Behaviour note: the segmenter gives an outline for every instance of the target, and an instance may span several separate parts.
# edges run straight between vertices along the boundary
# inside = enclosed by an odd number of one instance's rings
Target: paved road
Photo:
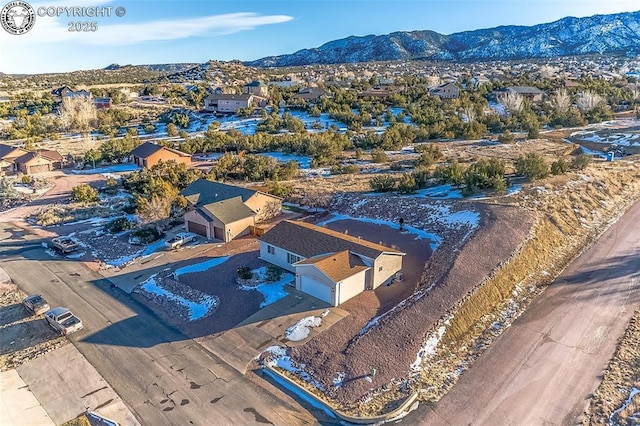
[[[589,402],[589,396],[599,384],[600,377],[615,349],[617,341],[640,302],[640,202],[631,209],[601,237],[599,241],[569,266],[564,272],[492,345],[444,398],[434,407],[421,407],[404,420],[409,423],[436,425],[551,425],[581,424],[582,415]]]
[[[317,421],[309,412],[286,396],[273,389],[267,391],[227,366],[197,344],[161,323],[153,314],[120,290],[112,288],[109,282],[77,261],[54,259],[45,254],[36,237],[0,222],[0,255],[3,267],[17,284],[27,293],[42,293],[52,305],[64,305],[70,307],[85,322],[85,329],[69,337],[73,343],[120,396],[140,422],[145,425],[228,425],[268,424],[283,425],[313,424]]]

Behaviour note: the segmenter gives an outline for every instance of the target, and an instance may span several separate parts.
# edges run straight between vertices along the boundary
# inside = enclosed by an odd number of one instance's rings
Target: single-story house
[[[14,161],[16,169],[21,172],[29,175],[34,174],[51,171],[57,169],[61,169],[64,164],[64,157],[56,151],[42,149],[30,152],[27,153],[15,159]]]
[[[166,147],[150,142],[145,142],[132,150],[131,155],[133,159],[133,163],[141,167],[145,167],[149,168],[161,161],[173,161],[190,165],[191,161],[191,155],[171,148]]]
[[[440,98],[441,99],[454,99],[459,97],[459,87],[454,83],[450,82],[441,85],[431,90],[431,94]]]
[[[98,109],[98,110],[111,108],[112,106],[112,99],[109,97],[97,97],[93,99],[94,106]]]
[[[0,144],[0,175],[11,174],[17,172],[18,169],[15,163],[16,159],[30,152],[19,147],[12,146],[4,144]]]
[[[211,181],[204,179],[199,179],[185,188],[181,193],[187,200],[188,206],[184,218],[186,230],[211,239],[217,239],[227,242],[239,236],[247,235],[250,231],[250,227],[254,226],[261,221],[268,219],[280,213],[282,208],[282,199],[261,191]]]
[[[308,223],[287,220],[280,223],[258,238],[260,246],[260,258],[296,274],[296,289],[311,295],[334,306],[338,305],[366,290],[372,290],[384,284],[391,282],[401,269],[404,253],[396,249],[367,241]]]
[[[498,101],[500,101],[500,98],[507,95],[509,93],[516,93],[529,100],[532,102],[541,102],[543,98],[544,92],[539,89],[535,87],[525,86],[511,86],[503,89],[497,90],[494,93]]]
[[[358,97],[384,98],[392,96],[394,94],[399,92],[400,90],[399,88],[387,86],[375,86],[370,89],[358,92]]]
[[[324,89],[317,87],[301,87],[298,91],[293,97],[296,99],[304,99],[305,101],[314,103],[320,101],[324,97],[326,97],[326,93]]]
[[[205,111],[210,112],[234,113],[241,108],[247,108],[256,106],[258,103],[258,99],[252,94],[235,94],[213,93],[205,98]]]

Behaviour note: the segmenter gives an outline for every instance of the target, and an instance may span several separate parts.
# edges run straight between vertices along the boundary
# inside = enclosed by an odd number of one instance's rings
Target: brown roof
[[[354,275],[359,272],[369,269],[369,267],[364,263],[360,257],[347,250],[339,252],[316,256],[298,262],[294,265],[313,265],[335,282],[338,282]]]
[[[288,251],[307,258],[323,254],[339,252],[347,250],[373,259],[384,253],[406,254],[398,250],[364,240],[321,227],[303,222],[296,222],[287,220],[279,223],[259,238],[260,240]]]
[[[25,153],[29,152],[19,147],[12,146],[4,144],[0,144],[0,158],[4,158],[10,155],[11,154],[13,154],[12,157],[27,154]],[[19,155],[14,155],[17,154]]]
[[[34,159],[35,158],[40,157],[51,162],[63,162],[63,156],[56,151],[48,150],[38,150],[36,151],[32,151],[25,154],[15,159],[14,162],[23,164]]]

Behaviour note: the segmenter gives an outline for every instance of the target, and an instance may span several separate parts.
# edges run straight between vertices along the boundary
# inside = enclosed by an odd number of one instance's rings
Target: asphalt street
[[[627,324],[640,302],[640,204],[636,204],[601,236],[598,241],[567,267],[558,279],[504,332],[460,379],[450,392],[433,407],[423,406],[404,419],[411,424],[448,425],[580,425],[591,394],[595,390]]]
[[[161,322],[155,315],[80,262],[63,258],[53,258],[44,252],[38,237],[6,223],[0,223],[0,254],[3,268],[20,288],[28,293],[40,293],[54,306],[67,306],[82,319],[85,325],[83,330],[70,336],[70,340],[119,395],[138,420],[144,425],[229,425],[268,424],[281,425],[316,424],[317,418],[285,394],[268,384],[260,386],[226,365],[199,345]]]

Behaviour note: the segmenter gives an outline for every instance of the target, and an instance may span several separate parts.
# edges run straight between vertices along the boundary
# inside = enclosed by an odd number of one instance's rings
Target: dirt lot
[[[0,284],[0,372],[17,367],[50,351],[67,344],[68,340],[54,331],[47,323],[43,315],[33,317],[22,305],[22,299],[27,296],[13,284]]]

